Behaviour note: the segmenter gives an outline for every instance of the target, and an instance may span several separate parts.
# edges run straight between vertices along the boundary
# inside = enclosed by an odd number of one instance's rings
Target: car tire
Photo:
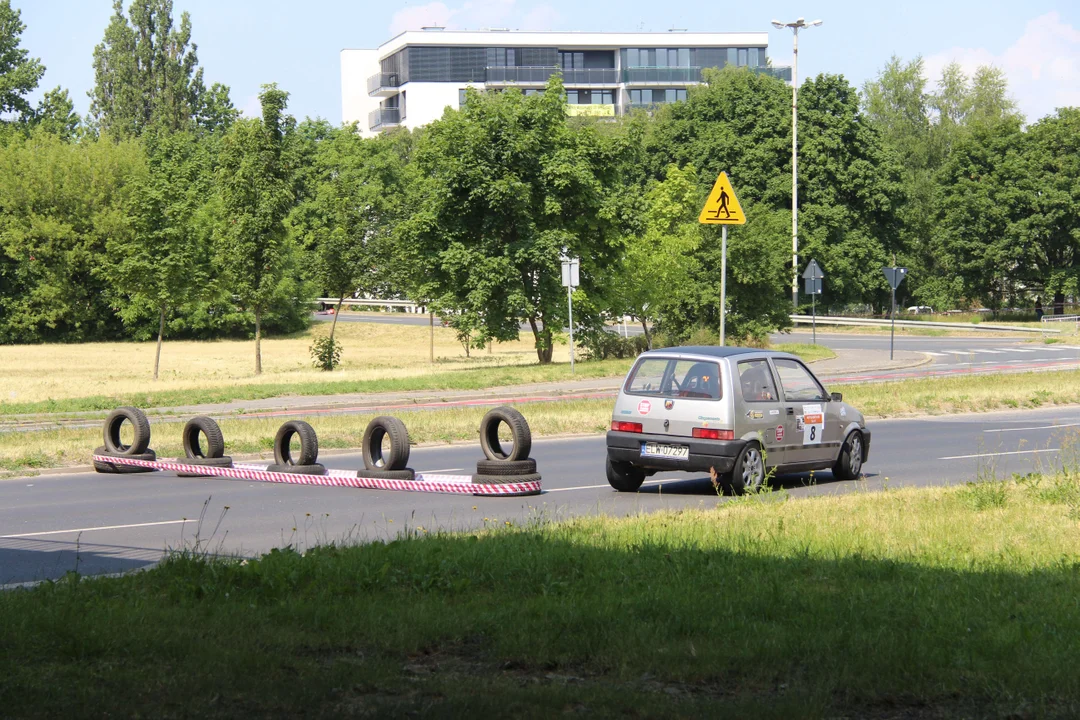
[[[270,465],[266,468],[266,472],[313,475],[327,475],[327,470],[324,465],[316,463],[310,464],[274,464]]]
[[[842,480],[855,480],[861,477],[864,448],[864,443],[862,433],[855,429],[847,437],[842,445],[837,461],[832,470],[835,477]]]
[[[183,430],[183,445],[186,457],[190,459],[215,459],[224,457],[225,445],[222,432],[217,422],[208,417],[198,416],[188,421]],[[200,433],[206,437],[206,449],[202,448],[199,437]]]
[[[535,473],[537,468],[536,461],[530,458],[529,459],[513,461],[507,460],[481,460],[477,461],[476,470],[476,475],[497,475],[501,476],[524,475]]]
[[[755,440],[747,443],[736,460],[731,475],[731,486],[733,491],[739,494],[760,489],[767,482],[764,457],[760,446]]]
[[[362,442],[362,450],[365,467],[369,470],[401,471],[406,469],[410,454],[410,441],[406,426],[400,419],[389,416],[380,416],[371,420],[364,431]],[[388,456],[384,457],[382,449],[382,441],[387,435],[390,439],[390,448]]]
[[[302,421],[288,421],[279,428],[274,441],[274,449],[275,463],[280,466],[313,466],[317,463],[318,449],[317,434],[309,423]],[[290,442],[291,438],[294,434],[299,437],[301,445],[299,456],[294,460],[291,455]]]
[[[223,456],[221,457],[188,457],[178,458],[174,461],[178,464],[192,465],[200,467],[223,468],[233,468],[233,459],[229,456]],[[214,475],[199,473],[191,473],[177,472],[177,477],[215,477]]]
[[[644,482],[645,474],[644,470],[626,462],[613,461],[609,456],[606,462],[606,474],[608,482],[618,492],[636,492]]]
[[[154,472],[154,468],[149,468],[95,461],[92,462],[95,472],[109,474],[124,474]],[[110,452],[105,446],[95,448],[93,455],[104,456],[114,455],[119,457],[153,462],[157,460],[155,452],[151,450],[135,455]]]
[[[394,480],[413,481],[416,479],[414,469],[408,469],[390,470],[378,468],[368,468],[357,471],[357,477],[364,478]]]
[[[479,432],[482,449],[487,459],[493,461],[518,461],[527,459],[531,451],[531,432],[527,422],[522,414],[514,408],[504,406],[495,408],[486,413],[481,422]],[[505,423],[510,429],[513,439],[513,449],[508,453],[504,451],[498,438],[498,427],[500,423]]]
[[[119,407],[110,413],[105,420],[103,430],[104,446],[109,453],[132,457],[146,453],[151,439],[151,433],[150,424],[145,414],[137,408],[131,407]],[[131,445],[123,445],[120,439],[120,430],[124,421],[130,422],[134,430],[134,437]]]

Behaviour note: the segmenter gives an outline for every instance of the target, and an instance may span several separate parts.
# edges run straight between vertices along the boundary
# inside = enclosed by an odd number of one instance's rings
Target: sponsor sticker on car
[[[783,442],[785,434],[785,430],[783,425],[777,425],[775,432],[775,438],[776,442]]]
[[[641,400],[637,407],[639,414],[645,415],[650,413],[651,409],[651,402],[648,400]]]
[[[803,445],[815,445],[822,443],[822,436],[824,428],[824,416],[821,404],[803,405]]]

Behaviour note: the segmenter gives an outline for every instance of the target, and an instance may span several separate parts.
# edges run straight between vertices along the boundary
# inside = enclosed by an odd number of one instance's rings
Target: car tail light
[[[695,427],[692,431],[692,437],[702,439],[725,440],[734,440],[734,435],[733,430],[725,430],[713,428]]]
[[[616,431],[638,433],[642,433],[642,424],[640,423],[623,421],[612,421],[611,426],[611,430]]]

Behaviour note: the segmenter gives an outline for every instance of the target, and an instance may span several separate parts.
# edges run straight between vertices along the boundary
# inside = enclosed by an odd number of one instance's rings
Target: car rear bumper
[[[632,463],[635,467],[666,471],[708,472],[713,467],[717,473],[726,473],[731,471],[738,456],[746,445],[744,440],[723,441],[649,434],[608,431],[607,436],[607,455],[614,461]],[[689,447],[689,458],[683,459],[642,456],[641,451],[644,442],[655,442]]]

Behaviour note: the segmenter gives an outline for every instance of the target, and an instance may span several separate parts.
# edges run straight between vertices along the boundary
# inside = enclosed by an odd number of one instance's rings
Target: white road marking
[[[950,355],[966,356],[967,355],[972,354],[972,351],[966,350],[945,350],[944,352]]]
[[[1080,426],[1080,422],[1075,422],[1073,423],[1065,423],[1053,425],[1012,428],[1006,428],[983,430],[984,433],[995,433],[1021,431],[1036,430],[1075,427]]]
[[[609,483],[595,485],[560,488],[549,488],[545,489],[545,493],[577,490],[611,488]],[[661,481],[651,481],[643,482],[642,486],[660,485],[671,480],[663,480]]]
[[[976,458],[992,457],[1015,455],[1030,454],[1050,452],[1058,452],[1061,450],[1054,448],[1052,449],[1035,449],[1029,450],[994,453],[988,453],[954,456],[950,456],[938,458],[940,460],[971,459]]]
[[[1025,353],[1038,352],[1038,350],[1029,348],[1012,348],[1009,352],[1016,352]]]
[[[940,357],[944,357],[945,353],[938,352],[924,351],[920,351],[926,354],[931,356]]]
[[[988,349],[976,349],[971,352],[979,353],[994,354],[1003,354],[1007,352],[1006,350]]]
[[[0,539],[12,539],[62,534],[87,532],[107,530],[137,528],[179,524],[197,521],[193,519],[180,519],[182,520],[165,521],[123,525],[105,526],[49,531],[26,533],[0,536]]]
[[[443,473],[456,472],[463,471],[463,468],[445,468],[443,469],[429,470],[417,471],[416,470],[417,474],[432,474]]]

